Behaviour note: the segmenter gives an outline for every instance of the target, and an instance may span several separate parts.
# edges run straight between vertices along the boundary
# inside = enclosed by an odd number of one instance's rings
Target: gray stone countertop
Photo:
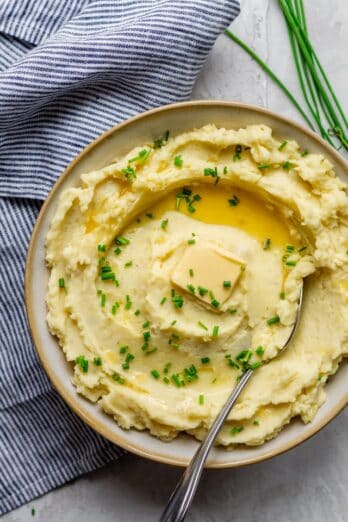
[[[243,468],[227,470],[206,470],[191,511],[187,521],[252,522],[348,522],[348,411],[346,410],[317,435],[297,448],[270,461]],[[179,469],[144,460],[129,454],[117,462],[101,470],[89,474],[34,501],[3,517],[3,522],[22,522],[32,520],[39,522],[111,522],[156,521],[181,472]],[[233,100],[264,106],[300,122],[301,118],[282,93],[250,58],[222,34],[215,45],[195,86],[193,97]],[[242,0],[242,13],[232,26],[232,30],[253,46],[302,102],[284,23],[276,0]],[[305,0],[310,33],[316,49],[340,98],[347,107],[347,65],[348,31],[343,29],[348,21],[348,2],[344,0]]]

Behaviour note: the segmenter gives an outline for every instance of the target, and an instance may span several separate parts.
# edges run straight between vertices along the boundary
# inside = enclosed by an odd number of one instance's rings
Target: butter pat
[[[171,282],[190,293],[200,300],[210,304],[214,297],[221,305],[230,297],[245,264],[242,260],[232,255],[230,252],[206,245],[195,244],[191,246],[187,246],[182,257],[175,267],[171,277]]]

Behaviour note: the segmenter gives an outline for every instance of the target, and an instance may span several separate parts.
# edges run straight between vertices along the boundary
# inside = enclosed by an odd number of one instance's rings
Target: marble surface
[[[187,521],[206,522],[223,521],[254,522],[298,522],[348,522],[348,450],[348,413],[347,409],[319,434],[299,447],[268,462],[234,470],[206,470]],[[114,464],[83,477],[38,499],[3,517],[3,522],[22,522],[32,520],[47,522],[111,522],[156,521],[181,471],[129,455]],[[302,119],[279,90],[250,58],[231,41],[222,35],[218,40],[195,86],[193,97],[241,101],[267,107],[295,120]],[[285,27],[276,0],[242,0],[242,12],[231,29],[252,45],[273,68],[297,96],[301,100]],[[348,21],[348,2],[344,0],[306,0],[305,4],[309,17],[309,29],[317,51],[340,98],[348,109],[346,92],[348,32],[343,30]]]

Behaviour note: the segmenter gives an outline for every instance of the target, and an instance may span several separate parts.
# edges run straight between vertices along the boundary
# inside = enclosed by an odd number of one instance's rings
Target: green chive
[[[126,179],[130,182],[134,181],[136,178],[137,177],[136,174],[135,170],[132,167],[128,166],[126,168],[122,169],[122,173],[124,174]]]
[[[84,355],[79,355],[81,356],[76,357],[75,361],[78,366],[79,366],[83,373],[87,373],[88,371],[89,366],[89,362],[85,357]]]
[[[214,308],[218,308],[220,305],[219,301],[218,301],[215,299],[214,298],[211,302],[211,304]]]
[[[258,420],[254,420],[253,423],[253,425],[258,426],[259,425],[259,421]]]
[[[194,276],[194,272],[192,268],[190,270],[189,268],[189,273],[190,277],[193,277]]]
[[[204,403],[204,395],[202,394],[200,394],[198,398],[198,401],[200,405],[203,405]]]
[[[213,328],[212,335],[213,337],[217,337],[218,335],[219,330],[219,326],[215,325]]]
[[[237,313],[237,309],[235,307],[234,309],[230,309],[229,311],[232,315],[233,314]]]
[[[105,244],[99,244],[97,248],[99,252],[104,252],[106,251],[106,247]]]
[[[160,373],[155,369],[151,371],[151,375],[156,379],[158,379],[160,377]]]
[[[208,293],[208,289],[204,288],[205,287],[198,286],[198,289],[199,295],[203,297],[204,296]]]
[[[60,289],[66,289],[65,285],[65,281],[64,278],[59,278],[58,281],[58,285]]]
[[[138,308],[134,313],[135,316],[139,316],[141,312],[140,311]]]
[[[164,219],[166,220],[162,220],[161,224],[161,228],[164,230],[168,229],[167,228],[168,223],[168,219]]]
[[[146,213],[146,217],[148,217],[150,219],[154,219],[155,217],[153,213]]]
[[[120,347],[119,352],[120,354],[124,354],[128,351],[129,347],[128,345],[124,345]]]
[[[282,166],[283,169],[287,171],[295,167],[295,165],[288,161],[286,161]]]
[[[142,328],[148,328],[150,325],[150,321],[146,321],[142,324]]]
[[[126,295],[126,298],[125,309],[127,309],[127,310],[131,308],[132,304],[132,302],[129,296],[130,295]]]
[[[242,363],[246,363],[249,362],[250,358],[252,357],[252,353],[251,350],[243,350],[236,356],[236,360]]]
[[[208,364],[210,362],[210,358],[208,357],[202,357],[201,359],[201,363],[204,364]]]
[[[262,357],[264,353],[264,348],[262,346],[258,346],[255,351],[256,354],[260,357]]]
[[[196,244],[194,243],[196,242],[195,239],[190,239],[186,242],[190,245]]]
[[[239,198],[235,195],[230,199],[228,201],[229,205],[233,207],[236,207],[240,202]]]
[[[112,379],[120,384],[125,384],[126,381],[124,377],[121,376],[118,372],[114,372],[112,376]]]
[[[165,145],[169,138],[169,131],[167,130],[163,136],[154,140],[154,148],[156,149],[161,148]]]
[[[101,303],[100,301],[101,307],[105,307],[106,301],[106,295],[103,293],[101,293]]]
[[[304,157],[308,155],[309,153],[309,151],[308,150],[304,150],[301,154],[302,157]]]
[[[93,362],[94,365],[97,366],[102,366],[102,361],[101,357],[94,357]]]
[[[282,142],[278,148],[279,151],[282,151],[286,146],[288,142],[288,140],[287,142],[286,140]]]
[[[182,307],[184,303],[183,297],[180,295],[173,295],[171,299],[172,303],[173,303],[175,308],[182,308]]]
[[[115,239],[115,241],[116,245],[120,245],[124,246],[129,244],[130,242],[131,241],[122,236],[117,236]]]
[[[166,302],[167,298],[165,297],[163,297],[160,302],[160,305],[162,305]]]
[[[173,374],[171,377],[172,380],[177,387],[181,387],[181,385],[182,385],[178,374]]]
[[[285,298],[285,293],[283,290],[281,293],[280,291],[279,298],[282,300],[286,299]]]
[[[230,288],[231,286],[231,281],[227,280],[223,281],[223,287],[226,288]]]
[[[192,293],[194,296],[195,292],[195,288],[192,284],[188,284],[190,285],[187,285],[187,288],[191,294]]]
[[[307,249],[307,246],[302,246],[302,247],[298,249],[299,254],[300,253]]]
[[[174,159],[174,164],[177,168],[181,168],[183,165],[183,160],[181,156],[182,155],[177,155]]]
[[[235,426],[231,428],[230,433],[231,435],[235,435],[239,433],[244,430],[244,426]]]
[[[285,262],[285,265],[288,266],[292,266],[292,267],[296,266],[297,262],[292,260],[289,260]]]
[[[218,175],[217,171],[217,167],[213,168],[204,168],[204,172],[203,170],[204,176],[210,176],[214,178],[216,178]]]
[[[116,255],[120,255],[122,253],[122,249],[119,247],[117,247],[114,251],[114,252]]]
[[[111,311],[112,315],[115,315],[120,305],[118,302],[115,302],[112,306]]]
[[[200,321],[199,320],[197,324],[202,328],[207,331],[208,331],[208,327],[203,323]]]
[[[267,320],[267,324],[271,326],[272,325],[276,324],[280,322],[280,318],[277,314],[277,316],[271,317],[271,318]]]
[[[269,164],[265,163],[260,163],[262,164],[258,164],[257,167],[260,171],[261,170],[267,169],[271,167]]]
[[[127,262],[126,262],[124,266],[126,267],[124,268],[127,268],[132,267],[133,263],[133,261],[129,261]]]
[[[269,250],[271,247],[271,240],[270,238],[266,238],[263,243],[262,246],[263,250]]]

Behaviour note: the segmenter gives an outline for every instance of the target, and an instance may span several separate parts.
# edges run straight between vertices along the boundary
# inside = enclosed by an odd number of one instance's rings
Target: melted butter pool
[[[182,200],[178,209],[176,196],[180,190],[171,193],[162,199],[146,211],[152,213],[157,220],[167,211],[176,210],[185,214],[194,219],[210,224],[230,226],[238,228],[254,237],[262,243],[267,237],[271,239],[272,245],[283,248],[286,244],[295,242],[290,235],[290,231],[286,222],[278,212],[263,200],[242,189],[230,189],[213,185],[191,186],[192,195],[199,194],[202,200],[194,202],[195,213],[190,213],[186,201]],[[239,199],[239,203],[235,206],[231,206],[228,200],[235,196]]]

